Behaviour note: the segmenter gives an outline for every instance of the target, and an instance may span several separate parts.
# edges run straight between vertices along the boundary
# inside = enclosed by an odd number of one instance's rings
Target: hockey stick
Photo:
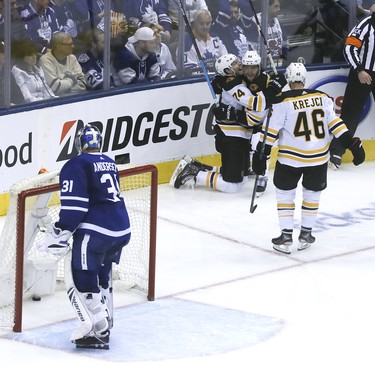
[[[257,26],[258,30],[260,34],[266,49],[267,55],[269,59],[271,67],[275,74],[277,74],[277,72],[275,64],[271,54],[271,51],[268,44],[265,36],[262,30],[256,11],[253,4],[252,0],[249,0],[250,5],[252,9]]]
[[[271,52],[264,34],[261,27],[256,11],[253,4],[252,0],[248,0],[252,9],[257,26],[262,39],[265,46],[268,58],[269,58],[270,64],[274,73],[277,74],[277,70],[271,54]],[[262,159],[264,154],[266,138],[268,131],[269,123],[271,115],[271,108],[269,108],[267,114],[265,127],[263,133],[264,133],[261,148],[260,155],[260,159]],[[250,209],[250,213],[254,213],[254,212],[257,207],[255,203],[257,185],[259,180],[259,176],[257,173],[255,180],[253,189],[251,202]]]
[[[260,159],[262,159],[264,154],[265,148],[265,144],[266,138],[268,131],[270,119],[272,112],[270,107],[267,114],[265,127],[263,133],[263,138],[261,146],[260,155]],[[251,203],[250,208],[250,213],[254,213],[255,209],[256,211],[257,206],[255,203],[256,194],[256,190],[259,178],[259,176],[257,173],[255,180],[253,188]]]
[[[211,94],[216,105],[218,105],[218,102],[216,94],[213,89],[210,78],[209,78],[207,70],[195,39],[191,26],[187,17],[187,15],[181,0],[175,0],[176,2],[179,6],[186,26],[188,32],[190,36],[195,50],[197,54],[198,59],[204,75],[210,90]]]

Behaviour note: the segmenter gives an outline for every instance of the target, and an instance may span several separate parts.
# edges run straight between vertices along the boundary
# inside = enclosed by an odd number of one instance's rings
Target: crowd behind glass
[[[167,83],[171,80],[202,77],[202,71],[196,49],[197,45],[208,72],[213,74],[215,59],[224,54],[233,53],[240,59],[247,50],[255,49],[261,54],[264,68],[268,68],[266,51],[271,52],[275,65],[285,68],[290,62],[301,61],[308,65],[315,64],[344,63],[342,48],[348,31],[361,19],[375,10],[375,0],[205,0],[19,0],[0,1],[0,109],[9,108],[16,105],[115,88],[125,88],[142,83],[146,89],[150,83]],[[184,7],[196,44],[192,40],[191,34],[181,13],[180,6]],[[267,46],[262,36],[267,39]]]

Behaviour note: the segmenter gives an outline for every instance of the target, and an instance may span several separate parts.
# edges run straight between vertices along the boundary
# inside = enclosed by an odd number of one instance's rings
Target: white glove
[[[71,231],[58,229],[53,223],[51,232],[46,233],[45,237],[41,241],[36,244],[38,250],[42,252],[47,252],[59,257],[63,256],[69,251],[70,247],[68,242],[72,235]]]

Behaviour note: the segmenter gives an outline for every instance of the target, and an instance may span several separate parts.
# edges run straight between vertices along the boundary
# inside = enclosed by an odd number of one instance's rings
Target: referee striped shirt
[[[344,55],[346,60],[352,68],[359,72],[363,70],[375,71],[375,12],[369,17],[365,18],[354,27],[349,34],[346,39],[344,50]]]

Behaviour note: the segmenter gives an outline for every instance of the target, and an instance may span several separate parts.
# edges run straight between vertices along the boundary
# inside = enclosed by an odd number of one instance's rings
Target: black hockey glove
[[[275,103],[277,94],[280,94],[283,88],[287,83],[284,74],[275,74],[271,76],[267,87],[263,92],[266,98],[267,104],[268,105]]]
[[[213,109],[213,113],[216,119],[220,121],[227,120],[232,121],[236,120],[236,111],[233,107],[220,103],[219,106],[215,106]]]
[[[247,123],[247,118],[246,113],[244,109],[240,109],[242,110],[237,110],[235,111],[236,115],[236,120],[241,126],[245,127],[249,127]]]
[[[275,95],[279,94],[287,83],[286,79],[284,75],[285,74],[275,74],[271,76],[269,81],[268,84],[268,88],[270,88],[274,91]]]
[[[355,166],[359,165],[363,163],[365,159],[365,151],[363,148],[361,140],[357,137],[354,137],[353,136],[351,145],[348,148],[352,153],[354,159],[352,161]]]
[[[253,130],[252,133],[255,134],[256,134],[262,131],[262,129],[263,125],[261,123],[253,126]]]
[[[267,156],[263,154],[262,159],[258,150],[256,150],[253,155],[252,162],[252,169],[256,175],[265,175],[267,159]]]

